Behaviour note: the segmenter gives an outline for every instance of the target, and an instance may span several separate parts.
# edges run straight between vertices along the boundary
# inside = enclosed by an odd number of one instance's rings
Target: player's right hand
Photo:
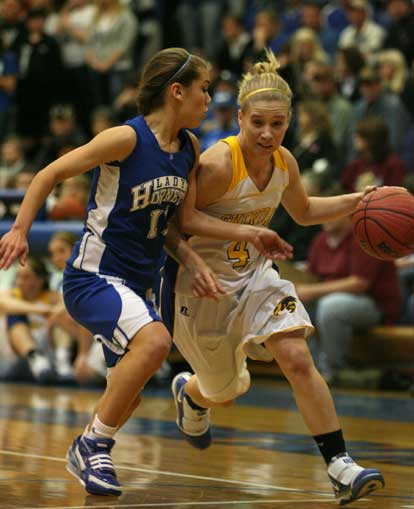
[[[21,265],[24,266],[29,250],[26,235],[16,229],[12,229],[2,237],[0,241],[0,269],[6,270],[9,268],[16,258],[18,258]]]
[[[192,276],[191,288],[194,296],[197,297],[204,297],[211,298],[216,301],[218,301],[219,297],[226,293],[218,280],[216,275],[204,261],[198,255],[192,257],[191,266],[186,265]]]
[[[279,236],[277,233],[267,228],[261,227],[255,227],[255,233],[251,242],[258,251],[264,256],[273,260],[282,260],[291,259],[293,255],[293,247]]]

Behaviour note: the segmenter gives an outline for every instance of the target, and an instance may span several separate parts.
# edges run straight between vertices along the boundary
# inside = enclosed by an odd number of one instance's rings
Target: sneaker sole
[[[382,475],[378,471],[378,473],[373,474],[364,479],[364,482],[357,488],[356,492],[352,494],[351,498],[344,500],[339,500],[339,505],[344,505],[348,504],[365,496],[375,491],[384,487],[385,483]]]
[[[176,390],[176,380],[180,377],[188,375],[189,377],[193,376],[188,372],[184,372],[176,375],[173,379],[171,383],[171,388],[172,392],[177,415],[176,424],[179,430],[186,436],[186,435],[182,429],[179,424],[179,419],[178,414],[179,416],[178,399],[178,393]]]

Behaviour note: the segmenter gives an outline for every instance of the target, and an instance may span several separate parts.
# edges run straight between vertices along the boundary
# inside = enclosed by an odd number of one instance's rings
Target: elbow
[[[177,225],[180,232],[180,233],[185,234],[191,234],[193,233],[192,229],[192,225],[193,223],[191,218],[189,214],[181,214],[177,216]]]
[[[305,216],[307,215],[294,215],[292,217],[297,224],[301,226],[308,226],[312,225],[312,222]]]
[[[310,221],[306,220],[306,218],[297,218],[299,219],[295,219],[296,223],[301,226],[311,226],[313,223]]]
[[[197,229],[195,227],[195,222],[190,219],[185,219],[179,223],[179,228],[181,233],[184,234],[189,235],[193,235],[197,233]]]

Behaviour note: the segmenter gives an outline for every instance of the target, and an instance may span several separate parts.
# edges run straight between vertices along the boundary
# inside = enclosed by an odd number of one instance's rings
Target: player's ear
[[[179,82],[175,82],[171,84],[170,88],[172,96],[177,99],[182,99],[183,93],[183,88],[182,84],[178,83]]]
[[[243,117],[243,113],[241,109],[239,109],[237,114],[239,127],[241,127],[241,125]]]

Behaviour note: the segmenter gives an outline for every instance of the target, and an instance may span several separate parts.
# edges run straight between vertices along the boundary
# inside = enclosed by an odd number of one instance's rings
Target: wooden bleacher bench
[[[388,365],[398,363],[399,366],[408,365],[414,365],[414,326],[406,325],[383,325],[372,328],[364,334],[355,335],[352,348],[352,358],[357,362],[366,365]]]

